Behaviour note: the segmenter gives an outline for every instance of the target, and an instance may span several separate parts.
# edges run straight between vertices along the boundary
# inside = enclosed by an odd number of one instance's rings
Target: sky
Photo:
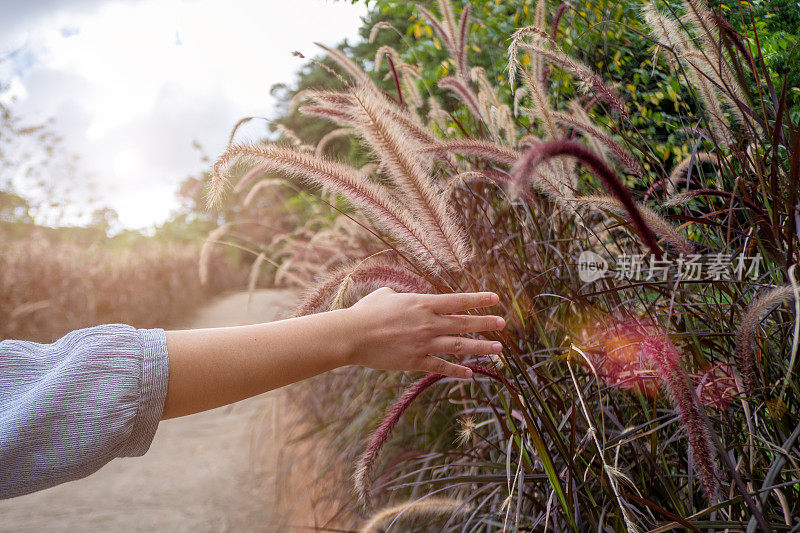
[[[291,83],[304,60],[292,54],[295,50],[311,58],[319,53],[314,41],[333,46],[345,38],[353,42],[367,8],[361,3],[326,0],[16,0],[0,0],[0,55],[13,54],[1,65],[12,84],[7,98],[14,96],[13,110],[27,121],[54,119],[53,129],[64,137],[65,149],[82,157],[81,167],[93,176],[100,202],[118,211],[123,227],[144,228],[165,220],[178,205],[174,191],[185,177],[198,174],[205,166],[192,142],[196,140],[212,160],[224,150],[232,126],[243,116],[275,117],[275,102],[268,92],[274,83]],[[265,121],[253,121],[241,138],[255,140],[266,131]]]

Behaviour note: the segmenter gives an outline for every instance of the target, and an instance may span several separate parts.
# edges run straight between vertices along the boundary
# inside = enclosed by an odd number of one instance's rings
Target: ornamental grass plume
[[[380,451],[386,443],[403,414],[421,393],[445,377],[439,374],[430,374],[408,387],[401,397],[394,403],[373,434],[368,445],[361,456],[354,474],[354,486],[359,499],[367,510],[372,508],[371,493],[372,477]],[[480,374],[499,382],[505,382],[496,371],[480,365],[466,364],[465,366],[471,369],[474,374]]]
[[[582,86],[607,104],[618,114],[623,117],[628,117],[628,113],[623,100],[614,89],[609,86],[601,77],[586,65],[564,53],[555,42],[550,40],[548,35],[541,31],[533,32],[534,38],[531,42],[524,42],[519,45],[520,48],[530,53],[541,57],[570,73],[582,82]]]
[[[341,266],[328,274],[325,279],[306,292],[300,300],[300,304],[293,316],[301,316],[350,306],[361,297],[381,287],[388,287],[398,292],[413,292],[426,294],[434,292],[433,286],[424,278],[392,260],[379,256],[373,257]]]
[[[736,344],[735,357],[744,387],[744,392],[751,394],[755,393],[756,375],[755,353],[756,349],[756,337],[759,324],[776,308],[783,304],[794,301],[794,291],[792,286],[785,286],[773,289],[754,301],[747,309],[742,319],[741,324],[736,336]]]
[[[637,208],[644,220],[653,231],[682,254],[693,254],[695,250],[694,246],[690,240],[682,235],[670,224],[651,209],[641,204],[637,204]],[[584,205],[591,206],[602,209],[607,209],[623,216],[630,220],[629,212],[625,208],[621,201],[609,196],[599,196],[589,195],[569,199],[570,202],[577,205]]]
[[[421,148],[418,143],[404,134],[404,130],[396,125],[388,111],[392,104],[374,91],[362,88],[355,95],[361,106],[361,119],[357,124],[358,132],[378,156],[397,191],[405,200],[414,217],[424,225],[425,231],[437,250],[446,251],[445,264],[456,267],[462,265],[469,260],[472,254],[462,228],[456,221],[445,199],[434,186],[430,177],[431,167],[420,154]]]
[[[735,397],[734,379],[729,366],[721,363],[707,367],[690,376],[683,367],[680,354],[663,329],[657,325],[633,318],[626,320],[606,320],[582,331],[587,355],[599,377],[614,387],[654,397],[661,391],[666,392],[672,404],[676,408],[693,453],[694,463],[704,491],[709,500],[713,503],[719,494],[720,486],[714,460],[716,454],[701,409],[703,404],[725,411]]]
[[[655,398],[665,389],[655,361],[642,347],[642,343],[648,334],[660,331],[654,326],[643,326],[641,320],[633,319],[622,320],[607,318],[581,327],[577,335],[580,341],[583,351],[591,364],[591,368],[603,382],[615,388]],[[699,402],[703,405],[725,411],[736,397],[736,390],[733,370],[729,364],[724,362],[718,362],[692,372],[689,376]]]
[[[221,188],[224,182],[223,171],[231,162],[246,159],[265,169],[290,175],[319,186],[323,186],[344,196],[367,213],[378,227],[397,240],[398,244],[418,259],[429,268],[434,270],[441,265],[452,265],[454,260],[448,249],[441,249],[441,243],[432,243],[426,230],[396,199],[386,187],[371,181],[356,169],[331,160],[276,145],[234,145],[223,154],[214,165],[213,173],[215,188]]]
[[[475,117],[485,121],[481,107],[476,96],[469,87],[464,79],[453,76],[449,76],[440,79],[437,84],[440,88],[452,91],[470,110]]]
[[[429,497],[419,500],[407,501],[402,503],[386,507],[373,514],[359,529],[359,533],[385,533],[391,525],[402,519],[404,523],[415,519],[432,518],[439,516],[451,516],[459,514],[464,514],[471,511],[472,507],[460,500],[437,497]]]
[[[706,163],[710,164],[719,165],[720,161],[719,155],[701,151],[692,154],[678,163],[673,169],[666,181],[666,191],[668,196],[672,196],[681,178],[684,178],[688,185],[691,176],[692,168],[695,167],[699,168],[702,163]]]
[[[651,2],[645,3],[642,10],[651,32],[660,47],[669,51],[667,61],[676,68],[682,63],[688,66],[686,74],[691,84],[697,91],[710,119],[712,133],[723,145],[730,146],[734,141],[730,126],[719,97],[725,98],[741,121],[745,119],[738,107],[744,102],[741,88],[726,59],[719,51],[719,47],[710,32],[709,20],[702,22],[697,18],[698,9],[708,12],[701,0],[686,2],[688,18],[696,27],[700,28],[702,48],[698,49],[693,43],[693,39],[679,21],[668,18]]]
[[[437,0],[443,18],[438,19],[422,6],[418,6],[419,11],[439,36],[449,51],[455,62],[457,75],[465,81],[468,77],[466,57],[467,41],[471,8],[471,4],[467,3],[462,11],[459,19],[458,26],[456,26],[452,6],[448,0]]]
[[[274,178],[267,178],[257,182],[248,192],[242,204],[246,207],[251,205],[255,199],[257,197],[265,190],[271,187],[277,187],[285,185],[285,180]]]
[[[572,141],[554,141],[532,147],[516,164],[512,172],[512,178],[516,188],[521,187],[527,179],[535,173],[537,167],[552,158],[563,156],[571,156],[587,166],[596,174],[610,194],[621,203],[637,231],[645,244],[656,257],[661,258],[662,252],[658,245],[653,231],[645,221],[635,203],[628,189],[624,187],[617,175],[599,157],[580,144]]]
[[[324,152],[325,147],[333,140],[344,136],[353,134],[352,128],[346,127],[332,130],[322,137],[316,146],[315,151],[315,155],[322,156]]]
[[[635,157],[608,134],[588,120],[588,115],[585,115],[581,106],[577,105],[573,102],[571,113],[552,112],[552,115],[555,120],[579,131],[586,135],[591,139],[597,141],[604,147],[626,168],[633,174],[638,176],[642,176],[642,169]],[[598,155],[603,152],[597,150]]]
[[[214,245],[220,243],[220,239],[230,230],[231,225],[227,224],[217,228],[210,233],[204,242],[201,249],[199,261],[199,275],[201,284],[205,285],[208,281],[209,275],[209,266],[211,259]]]
[[[514,164],[520,158],[520,153],[510,148],[504,147],[488,141],[465,139],[460,139],[456,140],[451,140],[439,141],[421,149],[425,152],[431,152],[437,154],[443,161],[446,154],[464,154],[477,156],[489,161],[493,161],[508,165]]]
[[[710,406],[722,411],[727,410],[731,404],[739,395],[733,368],[729,363],[718,362],[695,371],[692,375],[696,395],[700,403],[705,406]]]
[[[644,327],[640,344],[644,357],[653,362],[658,377],[678,412],[692,450],[694,463],[705,494],[709,501],[714,503],[718,497],[720,488],[718,476],[714,462],[715,450],[696,395],[689,378],[682,366],[679,352],[664,331],[653,327]]]

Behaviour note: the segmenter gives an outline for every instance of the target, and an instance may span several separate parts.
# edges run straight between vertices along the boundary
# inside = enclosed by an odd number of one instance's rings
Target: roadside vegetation
[[[339,507],[316,522],[331,527],[360,525],[363,531],[407,530],[458,531],[630,531],[711,530],[790,531],[800,526],[800,418],[797,342],[798,180],[800,176],[800,135],[796,62],[798,29],[792,5],[773,2],[710,5],[701,0],[668,3],[428,2],[416,5],[385,0],[374,3],[361,44],[334,49],[302,70],[296,88],[277,87],[287,102],[285,117],[273,124],[278,141],[240,145],[233,130],[229,149],[216,160],[210,179],[212,203],[256,209],[212,232],[209,243],[225,242],[252,253],[251,286],[277,279],[307,287],[298,315],[347,306],[381,285],[405,292],[496,291],[508,326],[497,338],[507,348],[500,357],[465,357],[475,376],[468,382],[350,369],[324,376],[297,390],[307,434],[325,440],[326,470],[319,497]],[[303,206],[290,229],[275,207]],[[598,276],[585,276],[585,253],[604,266]],[[344,497],[340,487],[353,479],[353,497]]]

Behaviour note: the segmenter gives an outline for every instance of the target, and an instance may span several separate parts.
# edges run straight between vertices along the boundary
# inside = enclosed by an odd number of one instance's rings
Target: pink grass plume
[[[375,431],[369,443],[361,457],[354,475],[354,487],[365,508],[371,509],[372,505],[371,498],[371,484],[373,475],[380,452],[388,440],[403,414],[414,401],[427,389],[444,378],[442,374],[430,374],[412,384],[394,404],[390,409]],[[487,367],[480,365],[465,364],[474,374],[480,374],[498,382],[506,383],[504,379],[495,371]]]
[[[522,186],[524,180],[531,176],[539,165],[553,158],[564,156],[573,157],[591,169],[601,181],[609,194],[619,200],[644,243],[657,258],[662,258],[662,251],[658,244],[654,232],[645,221],[630,193],[610,167],[597,155],[579,143],[571,141],[553,141],[533,146],[517,161],[512,172],[512,180],[517,188]]]

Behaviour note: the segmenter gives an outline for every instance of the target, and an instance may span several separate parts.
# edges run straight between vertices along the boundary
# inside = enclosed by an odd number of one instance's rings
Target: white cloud
[[[312,41],[334,44],[346,37],[354,40],[366,7],[341,1],[307,0],[278,1],[166,0],[136,2],[85,2],[61,4],[52,12],[16,13],[18,25],[0,40],[0,48],[9,50],[25,42],[24,52],[15,57],[17,105],[21,116],[56,119],[56,129],[63,134],[70,149],[84,157],[85,166],[95,174],[103,201],[120,212],[121,221],[128,227],[141,227],[166,218],[176,204],[172,192],[183,177],[202,168],[191,142],[197,139],[213,157],[223,149],[231,127],[241,117],[250,115],[269,116],[274,103],[268,92],[273,83],[290,82],[303,61],[291,54],[297,49],[310,58],[318,53]]]

